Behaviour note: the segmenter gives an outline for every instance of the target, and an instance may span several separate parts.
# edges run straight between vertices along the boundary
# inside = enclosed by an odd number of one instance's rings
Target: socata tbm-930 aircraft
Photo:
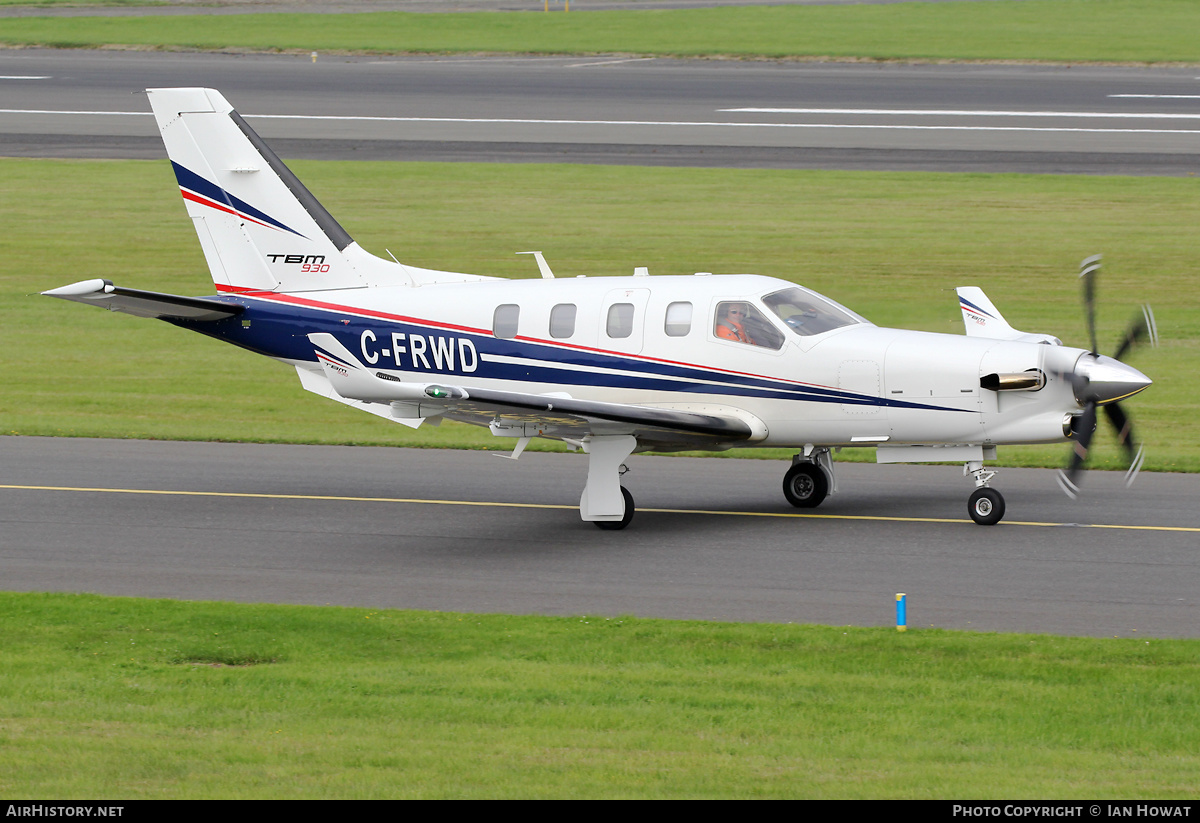
[[[795,507],[815,507],[836,487],[831,448],[874,445],[879,462],[962,462],[977,486],[967,505],[975,523],[995,524],[1005,511],[985,464],[1000,445],[1074,440],[1074,454],[1059,482],[1073,495],[1101,405],[1117,429],[1135,474],[1140,462],[1127,416],[1117,403],[1152,382],[1118,359],[1139,337],[1154,337],[1153,319],[1147,309],[1111,359],[1096,352],[1091,294],[1096,258],[1085,261],[1085,291],[1092,350],[1064,347],[1057,338],[1013,330],[979,288],[958,288],[967,337],[877,327],[847,308],[790,282],[755,275],[633,276],[556,279],[540,253],[534,253],[543,278],[520,281],[419,268],[372,256],[357,244],[216,90],[186,88],[148,90],[151,105],[218,292],[217,297],[185,297],[126,288],[98,278],[55,289],[44,294],[167,321],[294,365],[306,390],[414,428],[446,418],[488,427],[495,436],[515,438],[514,458],[534,436],[562,440],[588,453],[588,470],[579,510],[583,519],[610,530],[627,526],[635,505],[619,479],[627,456],[639,451],[721,450],[737,446],[790,447],[798,451],[783,481],[785,497]]]

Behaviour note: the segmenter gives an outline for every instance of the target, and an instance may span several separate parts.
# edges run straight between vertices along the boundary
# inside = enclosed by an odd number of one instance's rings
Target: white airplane
[[[642,267],[631,276],[556,278],[540,252],[532,252],[542,278],[515,280],[420,268],[373,256],[359,246],[217,91],[203,88],[149,89],[150,102],[218,293],[210,297],[186,297],[127,288],[96,278],[43,293],[166,322],[230,342],[294,366],[305,390],[414,428],[450,419],[487,427],[497,437],[513,438],[516,459],[534,436],[560,440],[588,454],[587,476],[579,506],[581,518],[605,529],[624,529],[634,514],[634,501],[619,479],[632,452],[786,446],[797,451],[782,485],[792,506],[812,508],[837,489],[831,451],[847,446],[874,446],[878,462],[962,462],[977,486],[967,505],[973,521],[987,526],[1001,520],[1006,506],[985,465],[1000,445],[1074,441],[1074,454],[1060,482],[1072,495],[1102,405],[1129,455],[1131,480],[1142,462],[1127,417],[1117,402],[1146,388],[1152,381],[1119,359],[1135,341],[1157,336],[1147,307],[1113,358],[1097,354],[1092,303],[1096,257],[1083,262],[1091,350],[1067,347],[1052,336],[1015,331],[977,287],[958,288],[966,337],[878,327],[842,305],[791,282],[751,274],[650,277]]]

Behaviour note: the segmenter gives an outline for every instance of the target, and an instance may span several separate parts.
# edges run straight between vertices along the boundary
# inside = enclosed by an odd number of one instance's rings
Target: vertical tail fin
[[[215,284],[222,291],[261,290],[287,292],[397,284],[416,285],[404,266],[370,255],[361,248],[221,95],[211,88],[148,89],[150,101],[188,211],[198,235]]]

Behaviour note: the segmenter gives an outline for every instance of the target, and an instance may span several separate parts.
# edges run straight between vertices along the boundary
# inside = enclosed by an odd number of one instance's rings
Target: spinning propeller
[[[1072,371],[1061,376],[1071,384],[1075,398],[1083,408],[1083,412],[1072,420],[1071,435],[1074,442],[1069,464],[1066,470],[1058,472],[1059,485],[1070,498],[1077,498],[1079,491],[1077,479],[1088,457],[1090,443],[1097,424],[1097,407],[1103,407],[1105,415],[1115,431],[1129,467],[1126,477],[1126,486],[1132,483],[1144,461],[1143,449],[1136,441],[1129,416],[1122,410],[1119,401],[1138,393],[1150,385],[1152,381],[1139,371],[1119,361],[1136,344],[1146,339],[1152,346],[1157,345],[1157,331],[1153,314],[1148,305],[1142,305],[1140,315],[1135,316],[1113,356],[1099,355],[1095,325],[1095,275],[1101,267],[1101,255],[1096,255],[1082,260],[1080,277],[1083,282],[1083,299],[1091,349],[1077,360]]]

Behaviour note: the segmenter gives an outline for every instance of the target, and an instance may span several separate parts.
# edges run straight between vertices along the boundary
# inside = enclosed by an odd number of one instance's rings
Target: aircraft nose
[[[1120,400],[1138,393],[1152,384],[1152,380],[1136,369],[1108,356],[1083,355],[1077,363],[1075,370],[1074,391],[1076,399],[1082,405],[1089,401],[1102,405]]]

